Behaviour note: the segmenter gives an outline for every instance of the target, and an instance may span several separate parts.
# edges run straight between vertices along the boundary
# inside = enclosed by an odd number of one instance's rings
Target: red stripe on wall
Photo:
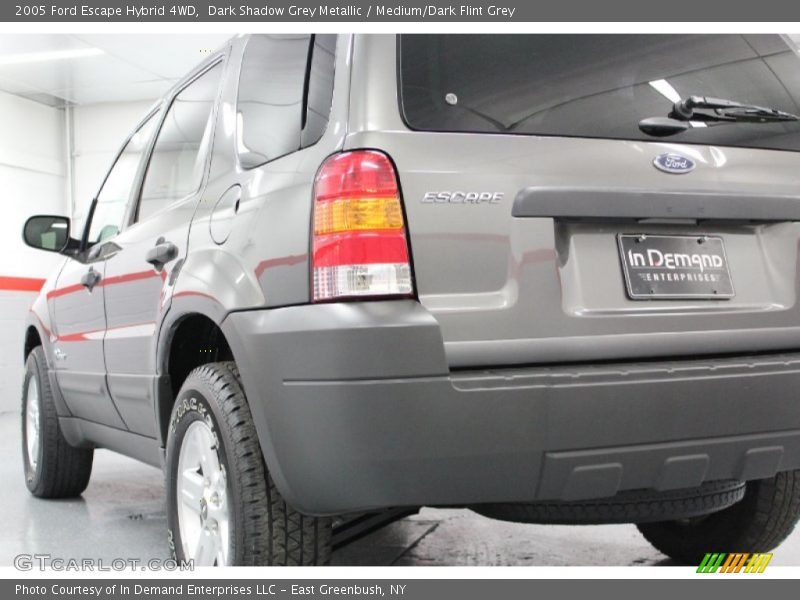
[[[38,292],[44,284],[45,280],[36,278],[12,277],[0,276],[0,290],[7,291]]]
[[[166,269],[159,273],[153,270],[137,272],[113,276],[105,279],[101,279],[96,287],[102,287],[121,284],[151,278],[161,278],[163,282],[167,276]],[[47,293],[47,298],[49,299],[85,290],[84,286],[80,284],[74,284],[72,285],[54,289]]]
[[[36,292],[40,291],[46,279],[0,276],[0,291],[13,291]],[[139,280],[158,277],[165,281],[167,274],[165,271],[158,273],[152,270],[148,271],[130,273],[111,277],[99,282],[98,287],[107,286],[126,283]],[[80,283],[68,286],[51,290],[47,294],[48,299],[80,291],[85,289]]]
[[[103,332],[103,333],[128,329],[144,326],[155,325],[153,321],[138,323],[130,325],[126,325],[102,329],[90,330],[82,332],[77,332],[56,337],[57,341],[64,342],[70,342],[91,341],[89,335]]]
[[[77,292],[86,289],[80,284],[76,284],[58,289],[53,289],[47,292],[47,298],[48,300],[52,298],[57,297],[71,293]]]
[[[183,291],[175,293],[172,297],[175,298],[186,297],[190,296],[199,297],[203,297],[211,300],[221,305],[221,302],[211,295],[203,292],[188,290],[190,291]]]
[[[81,332],[69,334],[57,337],[57,341],[62,342],[73,342],[88,341],[90,338],[86,337],[88,333],[97,333],[97,331],[91,331],[89,332]],[[97,341],[102,341],[102,337],[101,339]]]
[[[290,255],[262,261],[258,264],[255,270],[256,277],[260,278],[267,269],[283,266],[291,266],[306,261],[308,258],[308,254],[303,254],[301,255]]]
[[[108,286],[131,282],[151,278],[160,277],[162,281],[166,279],[167,272],[163,270],[159,273],[154,270],[150,270],[148,271],[136,272],[112,276],[102,280],[99,285]]]

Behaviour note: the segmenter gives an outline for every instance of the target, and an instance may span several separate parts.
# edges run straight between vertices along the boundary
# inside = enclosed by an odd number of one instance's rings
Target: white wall
[[[44,279],[61,258],[57,255],[34,250],[24,246],[21,240],[22,227],[27,217],[35,213],[68,214],[66,186],[64,119],[64,111],[0,92],[0,211],[0,320],[0,412],[18,409],[21,385],[24,318],[36,293],[19,291],[20,284],[35,284],[37,280]]]
[[[76,222],[82,223],[89,205],[121,145],[152,105],[151,101],[97,104],[72,108],[73,168],[73,179],[72,190],[74,201]]]
[[[92,105],[71,108],[71,113],[0,92],[0,230],[0,412],[19,410],[22,375],[22,355],[25,317],[36,292],[19,291],[19,287],[45,279],[62,258],[58,255],[31,249],[22,244],[21,233],[25,219],[34,214],[71,214],[73,205],[75,226],[80,228],[89,204],[123,141],[151,106],[151,101]],[[68,137],[71,137],[72,153],[68,156]]]

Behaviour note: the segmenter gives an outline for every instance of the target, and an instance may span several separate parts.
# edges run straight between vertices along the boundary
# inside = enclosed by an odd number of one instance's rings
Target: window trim
[[[308,114],[309,94],[312,66],[317,34],[310,34],[309,43],[307,50],[305,71],[304,76],[301,109],[300,140],[300,146],[302,149],[302,133],[306,128],[308,121]]]
[[[311,85],[311,78],[313,74],[313,62],[316,51],[316,38],[317,34],[313,34],[310,49],[307,67],[307,79],[303,102],[303,123],[300,133],[300,150],[311,147],[320,141],[325,135],[331,123],[333,113],[334,97],[336,86],[336,80],[338,51],[338,47],[342,34],[333,34],[336,38],[333,51],[333,76],[331,80],[331,84],[330,105],[328,113],[328,117],[323,130],[314,142],[308,143],[304,142],[304,135],[307,131],[310,106],[309,100]]]
[[[218,66],[222,65],[220,76],[214,101],[209,118],[211,123],[210,143],[203,158],[203,174],[197,189],[184,196],[175,199],[163,208],[184,201],[201,193],[207,181],[210,159],[213,153],[213,145],[216,132],[218,112],[223,85],[226,73],[226,60],[228,56],[228,47],[223,51],[218,53],[208,59],[181,82],[162,100],[162,111],[160,120],[157,124],[157,129],[148,146],[142,167],[137,175],[137,179],[132,196],[124,218],[121,232],[139,223],[148,221],[149,218],[139,221],[139,212],[143,187],[152,158],[155,145],[163,128],[166,118],[178,95],[200,78]]]
[[[117,165],[125,149],[132,139],[147,123],[150,119],[156,117],[163,107],[163,100],[158,100],[137,124],[123,141],[115,155],[111,165],[106,172],[91,202],[81,238],[78,252],[83,252],[89,248],[89,242],[88,238],[94,218],[99,198],[111,173]],[[126,227],[126,221],[129,208],[135,190],[137,189],[142,163],[149,152],[153,137],[147,142],[135,174],[133,184],[130,191],[123,216],[120,232]]]

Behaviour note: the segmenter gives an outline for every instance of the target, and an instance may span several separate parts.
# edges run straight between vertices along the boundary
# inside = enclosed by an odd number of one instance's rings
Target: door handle
[[[80,282],[90,293],[100,280],[101,279],[101,275],[91,267],[81,278]]]
[[[178,254],[178,249],[176,245],[170,242],[164,240],[164,238],[159,238],[154,247],[147,252],[145,259],[148,263],[152,264],[157,272],[161,272],[166,264],[176,258]]]

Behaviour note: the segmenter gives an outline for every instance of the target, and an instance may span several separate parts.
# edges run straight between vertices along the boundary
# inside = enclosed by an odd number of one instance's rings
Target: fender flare
[[[264,422],[265,407],[253,399],[259,398],[248,375],[251,368],[237,331],[226,318],[228,314],[221,303],[208,294],[196,292],[185,292],[175,298],[160,324],[155,341],[156,347],[157,375],[154,392],[154,412],[158,442],[163,452],[166,447],[166,440],[171,412],[162,410],[165,401],[171,406],[174,401],[171,379],[168,372],[169,366],[170,347],[180,323],[191,316],[203,316],[218,326],[227,343],[240,370],[242,384],[253,419],[265,463],[280,489],[285,484],[279,468],[269,432],[257,425]]]
[[[162,449],[166,447],[166,433],[168,424],[169,414],[164,414],[162,407],[166,401],[171,406],[174,401],[171,378],[169,372],[169,365],[171,346],[175,333],[180,325],[185,319],[195,316],[205,317],[219,327],[226,314],[223,306],[211,296],[200,292],[180,292],[173,295],[169,308],[164,314],[158,326],[157,333],[154,337],[155,376],[153,406],[157,437],[159,444]]]

